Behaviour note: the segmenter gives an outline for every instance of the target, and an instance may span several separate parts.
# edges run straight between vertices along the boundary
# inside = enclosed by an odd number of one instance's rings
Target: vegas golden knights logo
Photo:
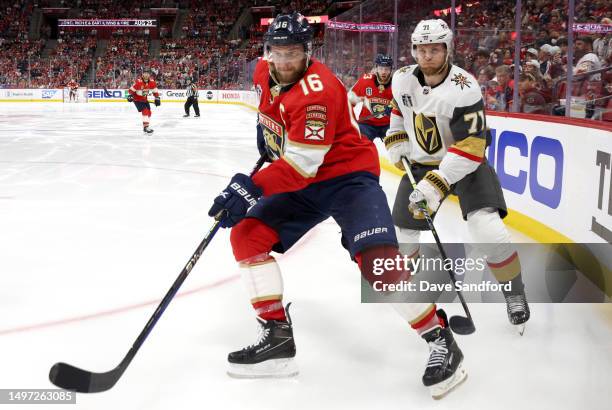
[[[418,145],[428,154],[434,154],[442,148],[442,140],[436,123],[435,116],[427,116],[422,113],[416,114],[413,111],[413,118],[415,134]]]

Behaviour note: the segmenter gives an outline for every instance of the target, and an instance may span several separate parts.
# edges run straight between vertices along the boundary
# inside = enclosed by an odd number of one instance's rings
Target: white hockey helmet
[[[432,19],[430,20],[421,20],[417,25],[411,37],[412,46],[411,51],[412,56],[416,61],[416,46],[420,44],[425,44],[444,43],[447,48],[447,56],[450,56],[452,52],[453,34],[447,23],[441,19]]]

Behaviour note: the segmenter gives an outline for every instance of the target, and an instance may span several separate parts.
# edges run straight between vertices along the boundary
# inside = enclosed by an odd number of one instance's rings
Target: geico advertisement
[[[612,227],[612,192],[610,188],[610,172],[612,148],[611,132],[599,129],[539,121],[501,117],[490,115],[487,120],[493,137],[487,153],[488,162],[495,168],[509,207],[549,226],[577,242],[597,242],[610,240]]]
[[[87,95],[88,99],[98,99],[102,100],[109,99],[126,99],[128,94],[127,90],[121,89],[87,89]]]

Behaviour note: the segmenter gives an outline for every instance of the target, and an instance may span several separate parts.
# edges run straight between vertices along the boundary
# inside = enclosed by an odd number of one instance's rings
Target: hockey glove
[[[158,107],[161,105],[160,97],[155,97],[154,102],[155,106]]]
[[[265,156],[265,161],[268,162],[272,162],[272,160],[268,152],[268,150],[265,142],[265,138],[263,132],[263,130],[260,124],[257,124],[257,146],[260,156]]]
[[[239,173],[234,175],[225,190],[216,197],[212,206],[208,212],[208,215],[214,217],[224,210],[226,211],[226,216],[220,221],[220,227],[227,228],[234,226],[244,218],[249,208],[255,204],[262,194],[262,190],[254,184],[251,178],[243,174]]]
[[[134,99],[133,95],[129,94],[128,93],[127,100],[130,104],[131,103],[135,100]]]
[[[410,202],[409,209],[412,213],[415,219],[424,219],[424,215],[421,210],[424,205],[431,217],[438,209],[443,198],[444,199],[450,190],[450,187],[444,176],[438,171],[429,171],[421,181],[416,185],[416,189],[410,194],[409,198]]]
[[[407,133],[405,132],[397,132],[392,134],[388,135],[384,138],[384,143],[388,152],[391,161],[398,169],[404,170],[404,167],[400,158],[404,157],[409,158],[410,152],[410,145]]]

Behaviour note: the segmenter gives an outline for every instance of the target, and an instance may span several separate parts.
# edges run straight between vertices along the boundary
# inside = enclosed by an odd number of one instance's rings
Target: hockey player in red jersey
[[[67,85],[69,89],[69,101],[76,101],[77,97],[78,84],[77,83],[74,79],[71,79]]]
[[[354,106],[362,101],[363,105],[358,119],[360,132],[368,137],[372,141],[376,138],[384,139],[386,133],[389,128],[392,96],[391,85],[393,59],[388,55],[378,54],[375,60],[375,64],[374,73],[367,73],[363,75],[351,89],[348,94],[349,101]]]
[[[128,102],[134,102],[135,105],[138,111],[142,113],[143,123],[143,131],[148,134],[153,133],[154,130],[149,127],[149,123],[151,115],[151,108],[148,99],[149,94],[153,94],[155,106],[161,106],[160,97],[155,80],[152,79],[148,71],[144,71],[140,79],[139,77],[128,91],[129,94],[127,98]]]
[[[229,184],[214,201],[209,211],[210,217],[226,211],[221,227],[233,227],[230,238],[235,259],[241,265],[244,282],[261,328],[260,337],[254,344],[229,354],[230,375],[236,377],[285,377],[297,374],[297,368],[293,360],[296,350],[288,307],[283,306],[283,283],[280,268],[271,252],[285,252],[313,227],[332,216],[341,228],[343,245],[358,264],[363,276],[371,282],[374,259],[400,257],[386,196],[379,184],[380,167],[375,146],[360,134],[352,113],[344,86],[325,65],[311,58],[313,32],[306,19],[298,13],[277,16],[264,36],[264,57],[255,68],[254,85],[260,96],[259,117],[260,153],[269,157],[272,163],[251,177],[241,174],[234,175]],[[447,325],[446,316],[431,303],[401,304],[395,307],[420,335]],[[410,272],[387,270],[383,276],[390,282],[407,279]],[[448,378],[460,365],[459,350],[451,369],[435,369]]]

